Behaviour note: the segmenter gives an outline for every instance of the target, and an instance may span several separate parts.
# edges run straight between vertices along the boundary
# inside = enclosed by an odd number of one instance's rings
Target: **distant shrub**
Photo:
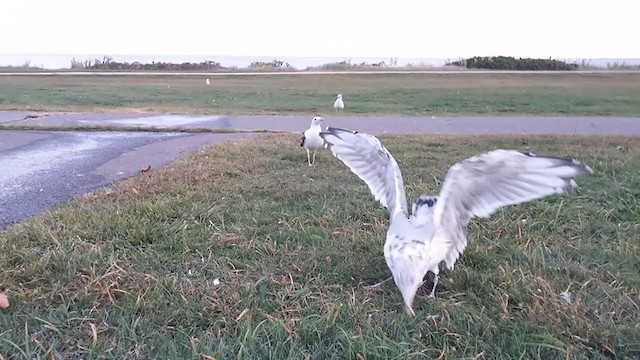
[[[616,61],[612,63],[607,62],[607,69],[618,70],[635,70],[640,69],[640,64],[628,64],[625,62]]]
[[[294,68],[288,63],[284,63],[283,61],[275,59],[269,62],[255,61],[249,65],[249,69],[254,70],[290,70]]]
[[[24,61],[22,65],[16,66],[14,65],[0,66],[0,71],[24,71],[41,70],[43,66],[40,66],[32,65],[30,59],[29,61],[28,59]]]
[[[373,63],[362,62],[358,64],[356,63],[352,63],[350,59],[348,60],[337,62],[323,64],[319,66],[307,67],[306,70],[326,70],[330,71],[351,70],[367,70],[384,69],[391,68],[397,66],[397,59],[391,58],[388,63],[384,61]]]
[[[340,62],[336,62],[323,64],[318,66],[307,67],[307,70],[329,70],[333,71],[342,70],[350,70],[356,67],[358,67],[358,65],[350,63],[349,61],[342,61]]]
[[[580,66],[575,63],[568,63],[563,61],[551,59],[519,58],[499,56],[493,57],[474,57],[451,62],[448,62],[447,65],[464,67],[471,69],[515,70],[537,70],[558,71],[577,70]]]
[[[125,62],[116,62],[110,57],[104,55],[103,59],[83,60],[71,59],[71,69],[103,70],[114,71],[114,70],[137,71],[158,71],[162,70],[177,71],[200,71],[204,70],[211,71],[226,69],[220,63],[213,61],[206,61],[198,63],[193,63],[187,62],[178,64],[161,62],[144,63],[136,62],[131,63]]]

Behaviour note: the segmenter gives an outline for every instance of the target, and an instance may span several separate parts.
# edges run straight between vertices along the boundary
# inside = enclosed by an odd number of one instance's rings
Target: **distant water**
[[[119,62],[134,62],[147,63],[158,62],[179,63],[188,62],[197,63],[210,60],[218,62],[227,67],[246,67],[254,61],[262,61],[267,62],[276,59],[288,63],[295,68],[302,69],[334,62],[349,61],[354,64],[364,63],[378,63],[382,61],[389,64],[392,58],[397,66],[404,66],[410,64],[424,66],[440,66],[451,60],[457,60],[453,58],[401,58],[381,57],[377,58],[357,57],[283,57],[261,56],[193,56],[158,55],[112,55],[112,60]],[[103,58],[103,54],[0,54],[0,66],[21,66],[28,61],[31,66],[36,66],[48,69],[65,69],[70,67],[72,59],[83,61]],[[592,66],[601,67],[607,67],[607,64],[620,63],[625,63],[629,65],[640,65],[640,58],[627,59],[621,58],[595,58],[584,60]],[[557,58],[564,61],[581,63],[583,58]]]

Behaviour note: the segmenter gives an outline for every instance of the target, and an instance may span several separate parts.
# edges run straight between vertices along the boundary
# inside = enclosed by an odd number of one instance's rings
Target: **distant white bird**
[[[342,111],[344,108],[344,103],[342,99],[342,94],[338,94],[335,101],[333,106],[336,111]]]
[[[429,297],[435,297],[440,262],[444,261],[448,269],[452,270],[455,263],[467,246],[466,227],[473,217],[488,217],[502,207],[518,204],[562,192],[568,187],[577,187],[573,177],[594,172],[590,168],[577,161],[522,153],[514,150],[496,150],[466,159],[450,167],[438,196],[424,194],[419,196],[412,207],[412,213],[409,217],[402,176],[396,161],[376,137],[368,134],[329,127],[319,135],[324,139],[327,148],[367,184],[374,197],[387,209],[390,215],[390,222],[384,246],[384,257],[393,276],[368,288],[377,289],[392,278],[402,294],[406,312],[410,315],[415,315],[412,306],[417,289],[424,283],[423,278],[429,270],[435,274],[433,287]]]
[[[210,85],[210,80],[208,77],[206,80],[206,85]]]
[[[304,132],[300,140],[300,146],[306,149],[308,160],[309,167],[314,164],[316,151],[323,148],[324,143],[323,139],[319,135],[321,131],[321,125],[324,120],[322,117],[314,117],[311,121],[310,127]]]

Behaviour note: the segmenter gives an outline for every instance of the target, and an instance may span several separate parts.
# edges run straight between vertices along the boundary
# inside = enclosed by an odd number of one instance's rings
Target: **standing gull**
[[[451,166],[446,175],[439,195],[420,195],[412,206],[412,213],[409,217],[402,176],[397,163],[393,157],[377,138],[369,134],[329,127],[320,134],[335,157],[339,159],[367,184],[374,197],[390,213],[390,222],[384,246],[385,261],[392,274],[390,278],[366,288],[376,289],[392,279],[402,293],[406,313],[414,316],[413,301],[417,290],[424,282],[424,276],[430,271],[434,273],[434,283],[429,298],[435,297],[440,262],[444,261],[448,269],[453,270],[454,265],[467,246],[466,227],[473,217],[488,217],[500,208],[518,204],[560,193],[569,187],[577,187],[573,177],[593,173],[592,169],[578,161],[499,149],[466,159]]]
[[[344,103],[342,99],[342,94],[338,94],[335,101],[333,106],[336,111],[342,111],[344,108]]]
[[[308,160],[308,165],[311,166],[314,164],[316,151],[322,148],[324,144],[323,140],[320,136],[321,129],[321,125],[324,120],[322,117],[314,117],[311,121],[311,125],[303,134],[300,140],[300,146],[306,149]]]

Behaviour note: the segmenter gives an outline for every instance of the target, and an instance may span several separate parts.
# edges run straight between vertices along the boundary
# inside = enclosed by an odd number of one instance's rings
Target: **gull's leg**
[[[415,316],[415,313],[413,309],[413,304],[415,297],[415,290],[413,294],[413,295],[410,299],[406,300],[405,301],[404,305],[405,311],[409,316]],[[424,282],[423,280],[416,288],[416,290],[421,286],[425,283]]]
[[[433,273],[435,274],[434,279],[434,281],[431,293],[426,297],[428,298],[435,298],[435,294],[436,288],[438,281],[438,273]]]
[[[316,164],[315,163],[316,150],[313,150],[312,155],[312,164]]]
[[[415,316],[415,312],[414,311],[409,305],[405,304],[404,306],[406,313],[410,316]]]
[[[312,165],[311,160],[310,153],[309,149],[306,149],[308,161],[308,165],[310,166]]]
[[[393,280],[393,278],[392,276],[380,282],[373,285],[365,286],[362,288],[365,290],[381,290],[383,285],[392,280]]]

